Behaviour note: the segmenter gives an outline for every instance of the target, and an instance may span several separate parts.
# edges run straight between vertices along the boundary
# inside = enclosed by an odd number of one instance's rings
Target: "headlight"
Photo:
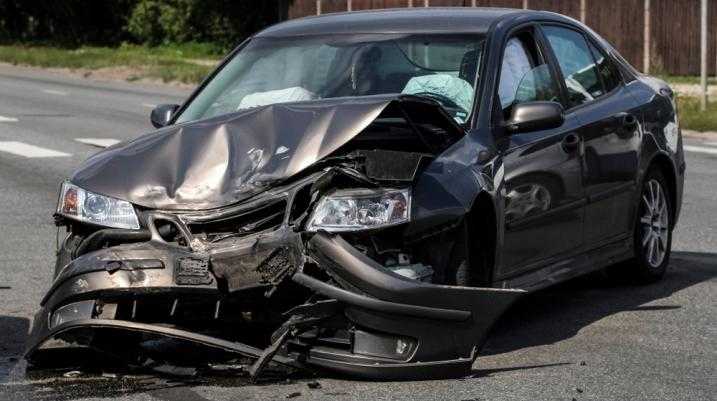
[[[380,190],[358,189],[356,190],[342,190],[334,192],[321,198],[308,221],[307,230],[312,231],[324,230],[329,231],[351,231],[375,228],[395,225],[408,221],[410,217],[410,208],[411,194],[409,189],[388,189]]]
[[[68,182],[64,182],[61,189],[57,210],[57,213],[63,216],[81,221],[114,228],[139,229],[139,223],[133,207],[129,202],[93,193],[78,187]]]

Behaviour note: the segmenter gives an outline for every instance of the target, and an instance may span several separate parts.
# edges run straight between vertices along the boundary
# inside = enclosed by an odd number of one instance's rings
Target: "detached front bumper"
[[[140,244],[100,250],[74,260],[57,278],[35,318],[26,356],[30,363],[41,367],[49,361],[45,354],[58,346],[87,348],[119,356],[126,344],[118,341],[144,341],[148,338],[171,339],[251,359],[249,372],[256,376],[269,361],[296,368],[322,368],[359,377],[389,379],[452,377],[466,375],[491,326],[502,313],[523,294],[523,290],[456,287],[429,284],[408,279],[389,271],[357,250],[338,235],[317,232],[304,246],[293,237],[286,237],[285,250],[303,253],[307,261],[320,269],[306,269],[303,262],[295,268],[281,285],[265,284],[228,293],[210,266],[204,271],[200,265],[192,272],[197,279],[188,284],[179,276],[188,272],[178,268],[179,259],[193,256],[173,247]],[[165,313],[179,316],[186,296],[216,307],[191,314],[205,313],[208,322],[221,321],[231,326],[245,303],[252,303],[251,297],[262,297],[274,285],[273,298],[290,288],[308,295],[287,310],[270,310],[274,307],[267,304],[265,312],[275,315],[283,313],[285,321],[274,331],[269,345],[262,348],[250,345],[237,336],[189,330],[180,323],[170,325],[157,316],[142,316],[142,303],[151,303],[157,309],[152,299],[167,300]]]

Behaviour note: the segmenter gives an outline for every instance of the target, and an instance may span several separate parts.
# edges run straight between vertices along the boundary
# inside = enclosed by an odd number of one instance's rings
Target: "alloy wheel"
[[[642,211],[640,220],[641,232],[641,244],[646,260],[650,267],[657,268],[662,264],[668,251],[669,229],[669,213],[667,201],[664,190],[658,180],[651,179],[644,188],[641,201]]]

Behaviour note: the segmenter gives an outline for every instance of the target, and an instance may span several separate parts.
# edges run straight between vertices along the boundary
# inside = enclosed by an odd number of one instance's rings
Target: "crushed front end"
[[[371,106],[378,109],[367,122],[310,167],[279,181],[237,203],[205,209],[157,208],[137,206],[137,226],[104,228],[58,215],[58,225],[68,228],[59,250],[57,275],[35,318],[26,355],[32,366],[71,366],[79,358],[141,366],[158,361],[194,364],[241,360],[249,375],[257,376],[271,363],[298,369],[325,369],[366,378],[431,378],[466,375],[493,322],[524,292],[520,290],[445,286],[444,274],[449,256],[459,237],[466,206],[452,190],[431,184],[445,174],[458,175],[448,162],[435,162],[438,153],[458,140],[454,137],[436,145],[436,138],[448,138],[445,119],[422,122],[409,116],[411,107],[439,108],[418,100],[379,99]],[[71,193],[64,187],[61,202],[87,202],[92,193]],[[279,146],[271,154],[282,156]]]

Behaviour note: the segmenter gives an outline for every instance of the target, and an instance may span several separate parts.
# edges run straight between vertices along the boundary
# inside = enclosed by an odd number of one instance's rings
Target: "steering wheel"
[[[432,99],[438,101],[443,107],[459,110],[464,112],[468,112],[457,104],[454,100],[449,97],[444,95],[431,92],[420,92],[411,94],[415,96],[420,96]]]

